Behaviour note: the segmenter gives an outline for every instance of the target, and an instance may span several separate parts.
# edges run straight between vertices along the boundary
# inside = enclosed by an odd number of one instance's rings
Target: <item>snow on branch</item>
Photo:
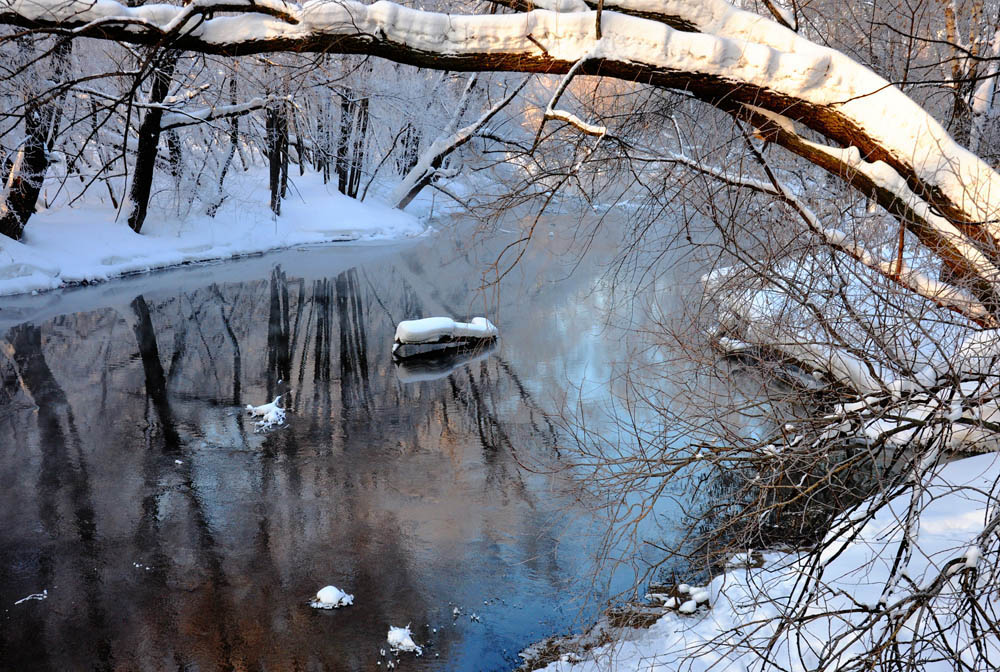
[[[960,276],[975,279],[970,288],[984,301],[993,302],[996,298],[995,284],[1000,278],[1000,270],[992,258],[988,257],[976,243],[989,250],[991,240],[982,227],[968,225],[960,227],[941,215],[938,210],[912,190],[903,177],[885,162],[863,159],[861,151],[853,145],[841,150],[807,140],[798,133],[792,119],[752,105],[744,104],[730,112],[755,126],[766,140],[775,143],[839,177],[866,196],[874,198],[886,211],[893,215]]]
[[[388,197],[388,202],[396,208],[404,208],[434,176],[446,156],[473,138],[496,114],[510,103],[520,92],[531,78],[527,78],[515,87],[471,124],[461,128],[456,128],[462,116],[470,104],[470,95],[476,84],[476,77],[472,76],[469,80],[458,105],[456,112],[445,129],[421,155],[417,163],[393,190]]]
[[[272,103],[280,101],[289,101],[289,96],[269,96],[264,98],[256,97],[243,103],[221,106],[210,106],[188,111],[171,107],[169,113],[164,114],[161,120],[161,130],[165,130],[202,123],[218,119],[243,115],[255,110],[263,108]]]
[[[985,306],[966,291],[930,277],[903,264],[897,267],[898,262],[880,259],[854,242],[850,242],[845,232],[824,226],[811,208],[777,181],[773,184],[731,173],[723,169],[705,164],[685,155],[674,153],[658,159],[667,163],[679,164],[730,185],[755,191],[776,197],[793,207],[814,234],[825,244],[941,307],[952,310],[985,327],[996,327],[1000,325]]]
[[[582,58],[573,65],[561,81],[549,102],[544,113],[543,123],[539,128],[533,145],[537,146],[543,129],[545,120],[558,120],[569,124],[586,134],[601,137],[607,135],[607,127],[588,123],[573,114],[563,110],[556,109],[555,107],[567,88],[569,84],[585,62],[594,56],[593,52]]]

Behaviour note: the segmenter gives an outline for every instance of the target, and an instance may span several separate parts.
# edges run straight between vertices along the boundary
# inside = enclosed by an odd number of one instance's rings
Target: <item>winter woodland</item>
[[[731,485],[723,504],[687,513],[714,574],[707,603],[668,613],[650,631],[551,662],[553,669],[691,669],[988,670],[1000,664],[998,496],[1000,425],[1000,137],[996,91],[1000,62],[1000,3],[990,0],[849,1],[821,0],[564,0],[402,3],[343,0],[194,0],[181,4],[78,0],[0,0],[0,147],[3,153],[0,229],[12,258],[32,245],[32,228],[75,208],[103,208],[118,225],[143,236],[161,218],[208,222],[230,207],[247,207],[246,180],[268,184],[255,203],[281,221],[308,180],[385,209],[420,211],[428,197],[496,225],[509,212],[528,213],[524,234],[483,276],[495,283],[516,268],[546,212],[580,207],[598,221],[625,222],[608,278],[657,285],[666,249],[682,249],[706,271],[683,320],[643,305],[646,341],[622,377],[620,422],[635,443],[628,452],[565,415],[565,429],[574,436],[582,485],[604,500],[621,536],[636,530],[669,480],[683,473],[716,473]],[[665,397],[666,380],[685,389],[684,413]],[[686,604],[674,585],[661,601]]]

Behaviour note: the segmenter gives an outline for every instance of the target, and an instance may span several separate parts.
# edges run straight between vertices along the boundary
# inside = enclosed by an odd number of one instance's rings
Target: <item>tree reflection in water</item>
[[[99,309],[9,328],[0,342],[0,483],[0,606],[0,667],[15,669],[287,669],[372,670],[388,626],[411,623],[417,640],[430,646],[427,656],[406,662],[410,669],[503,669],[511,666],[519,646],[571,624],[576,611],[560,606],[569,584],[589,566],[584,535],[555,552],[567,502],[549,477],[523,470],[521,463],[554,460],[558,434],[531,392],[549,385],[530,358],[512,362],[504,349],[436,378],[406,384],[396,378],[389,347],[397,320],[464,306],[479,269],[464,261],[465,283],[437,284],[422,268],[440,268],[412,253],[393,263],[347,268],[328,277],[301,277],[279,265],[265,278],[206,286],[173,294],[162,288],[135,296],[126,307]],[[287,428],[257,435],[240,407],[280,395],[289,411]],[[329,582],[357,595],[351,609],[319,613],[305,606],[310,595]],[[525,318],[532,332],[571,295],[562,288]],[[481,613],[484,624],[451,619],[452,604]],[[18,598],[45,588],[50,599],[9,607]]]

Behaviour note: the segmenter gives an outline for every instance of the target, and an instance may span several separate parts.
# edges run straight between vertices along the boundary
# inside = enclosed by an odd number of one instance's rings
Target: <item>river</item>
[[[606,401],[614,359],[624,355],[620,332],[609,327],[601,276],[615,240],[591,240],[585,257],[579,241],[544,231],[499,288],[482,289],[483,272],[518,232],[473,235],[469,228],[435,233],[413,242],[290,250],[237,261],[196,266],[0,302],[0,668],[14,670],[362,670],[387,669],[386,630],[409,624],[425,653],[398,658],[399,670],[506,670],[518,665],[517,651],[543,636],[576,628],[593,618],[609,596],[632,585],[630,571],[610,572],[594,560],[605,530],[565,473],[562,455],[568,446],[553,415],[567,402],[596,408]],[[434,368],[398,366],[389,353],[398,320],[441,314],[462,318],[485,314],[501,327],[497,348]],[[288,411],[286,427],[258,433],[243,408],[280,395]],[[328,611],[310,609],[308,599],[327,583],[354,594],[354,606]],[[47,598],[18,601],[43,590]]]

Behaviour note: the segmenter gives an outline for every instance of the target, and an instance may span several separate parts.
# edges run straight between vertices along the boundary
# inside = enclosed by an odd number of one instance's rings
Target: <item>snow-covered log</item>
[[[475,317],[468,323],[456,321],[446,317],[431,317],[415,320],[402,321],[398,325],[395,333],[393,349],[394,353],[401,345],[411,345],[445,343],[468,341],[483,341],[497,338],[498,329],[488,319],[481,317]]]

